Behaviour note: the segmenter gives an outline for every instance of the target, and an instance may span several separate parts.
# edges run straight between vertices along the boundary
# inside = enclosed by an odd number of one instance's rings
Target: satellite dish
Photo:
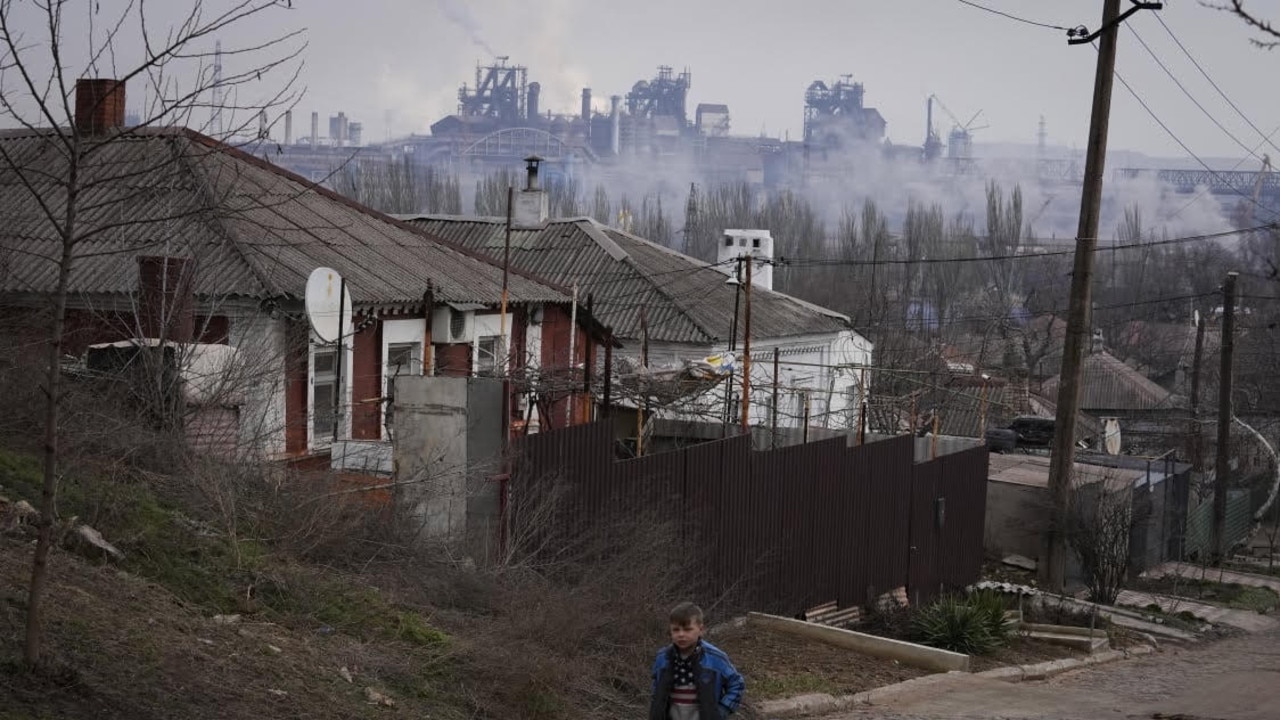
[[[1105,451],[1110,455],[1119,455],[1121,448],[1121,432],[1119,422],[1117,418],[1106,418],[1104,421],[1103,434]]]
[[[323,343],[336,343],[341,335],[351,335],[352,325],[351,299],[341,275],[331,268],[322,267],[314,269],[308,279],[305,295],[305,308],[312,331]]]

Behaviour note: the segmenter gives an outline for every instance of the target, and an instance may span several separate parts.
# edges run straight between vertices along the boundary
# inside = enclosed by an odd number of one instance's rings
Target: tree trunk
[[[38,533],[29,587],[23,662],[29,667],[39,665],[42,652],[42,612],[43,596],[48,574],[48,561],[51,550],[55,520],[59,465],[60,365],[64,338],[69,279],[73,258],[80,147],[78,140],[74,140],[68,174],[66,208],[61,236],[62,244],[53,320],[50,332],[47,362],[44,454],[43,461],[43,476]]]

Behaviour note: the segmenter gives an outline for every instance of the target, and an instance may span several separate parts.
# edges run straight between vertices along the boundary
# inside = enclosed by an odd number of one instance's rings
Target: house
[[[427,215],[401,216],[406,222],[429,233],[499,260],[508,253],[511,265],[575,290],[578,298],[619,342],[619,371],[646,374],[675,370],[731,350],[740,350],[750,334],[750,423],[759,426],[796,427],[806,423],[824,428],[854,428],[861,401],[865,368],[871,365],[871,343],[852,329],[847,316],[772,290],[773,241],[766,230],[724,230],[717,264],[711,265],[587,217],[548,219],[546,197],[537,185],[537,158],[533,158],[526,188],[516,193],[509,237],[506,218]],[[702,388],[678,403],[654,409],[661,417],[733,422],[739,417],[741,366],[746,358],[738,358],[734,383],[722,382],[709,393]],[[749,258],[751,285],[748,292],[745,258]]]
[[[1096,332],[1092,345],[1082,364],[1079,407],[1082,412],[1101,419],[1114,418],[1118,420],[1125,449],[1139,453],[1158,454],[1180,442],[1188,427],[1189,416],[1187,399],[1162,387],[1105,349],[1100,334]],[[1040,394],[1048,398],[1057,398],[1060,377],[1052,377],[1041,386]]]
[[[74,126],[87,149],[77,171],[86,179],[68,288],[67,351],[78,355],[90,346],[136,340],[137,347],[171,343],[185,350],[212,343],[234,347],[246,386],[234,409],[238,451],[267,458],[329,462],[344,470],[350,457],[363,470],[390,472],[386,403],[395,374],[492,375],[508,377],[512,389],[505,403],[513,425],[521,410],[520,377],[569,367],[569,348],[590,357],[600,336],[586,313],[574,312],[569,292],[516,267],[509,274],[487,257],[348,200],[261,159],[184,128],[125,128],[123,81],[83,79],[77,83]],[[25,320],[37,339],[58,284],[59,235],[45,210],[51,198],[65,198],[68,130],[0,130],[0,145],[9,161],[0,165],[0,306],[9,319]],[[332,268],[342,275],[355,307],[351,339],[342,346],[323,343],[311,332],[303,306],[308,275],[318,267]],[[554,399],[564,407],[573,403],[574,390],[568,387]],[[361,452],[348,452],[347,444],[363,445]]]

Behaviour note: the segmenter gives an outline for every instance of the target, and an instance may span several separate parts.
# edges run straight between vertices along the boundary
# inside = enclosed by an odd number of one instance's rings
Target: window
[[[337,398],[337,351],[333,349],[316,349],[313,353],[312,402],[312,431],[315,444],[324,443],[332,439],[335,428],[336,417],[334,411]]]
[[[388,346],[388,356],[386,370],[386,375],[389,379],[401,375],[420,375],[422,371],[421,343],[412,342],[410,343],[393,343]]]
[[[724,239],[724,243],[725,247],[731,247],[734,245],[734,241],[732,237],[726,236]]]
[[[466,322],[467,318],[464,312],[456,310],[451,310],[450,315],[450,339],[463,337],[466,331]]]
[[[387,430],[387,438],[391,437],[394,420],[394,378],[401,376],[416,376],[422,374],[422,344],[415,342],[408,343],[393,343],[388,345],[386,366],[384,370],[385,383],[384,392],[384,425]]]
[[[752,241],[752,247],[757,249],[760,248],[760,239],[758,238],[753,238]]]
[[[477,356],[475,371],[477,375],[497,375],[500,369],[499,358],[500,336],[487,336],[479,338],[477,342]]]

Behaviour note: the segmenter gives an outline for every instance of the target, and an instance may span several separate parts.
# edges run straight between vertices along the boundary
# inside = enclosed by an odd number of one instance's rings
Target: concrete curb
[[[1155,652],[1155,648],[1150,646],[1141,646],[1124,650],[1109,650],[1090,655],[1083,658],[1070,658],[1044,662],[1030,665],[1002,667],[974,674],[978,676],[1012,682],[1019,682],[1025,680],[1043,680],[1073,670],[1094,665],[1103,664],[1133,657],[1146,655]]]
[[[796,717],[805,715],[824,714],[842,711],[858,705],[875,705],[909,692],[919,691],[951,679],[956,675],[968,675],[962,671],[951,671],[943,673],[932,674],[852,695],[834,696],[824,693],[809,694],[778,700],[766,701],[759,704],[758,709],[763,716],[770,718]]]
[[[957,675],[969,675],[961,670],[932,674],[852,695],[834,696],[824,693],[815,693],[759,703],[758,709],[763,716],[770,718],[782,718],[838,712],[860,705],[879,705],[908,693],[926,690],[931,686],[950,681]],[[1156,649],[1147,645],[1125,650],[1109,650],[1078,659],[1072,658],[1021,666],[1007,666],[973,674],[974,676],[1010,682],[1046,679],[1073,670],[1153,653]]]
[[[890,638],[760,613],[749,613],[749,622],[845,648],[867,656],[895,660],[905,665],[935,672],[958,671],[968,671],[971,658],[967,655]]]

